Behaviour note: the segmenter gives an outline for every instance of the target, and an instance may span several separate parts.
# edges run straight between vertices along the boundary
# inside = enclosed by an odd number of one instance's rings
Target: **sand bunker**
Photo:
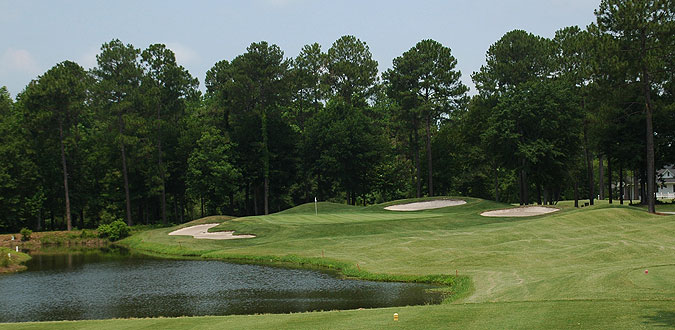
[[[418,202],[403,204],[394,205],[386,207],[383,209],[394,211],[414,211],[440,208],[459,205],[466,204],[466,201],[460,200],[431,200],[433,201]]]
[[[209,239],[224,240],[229,239],[250,238],[254,238],[254,235],[233,235],[234,231],[214,232],[209,232],[207,230],[220,224],[203,224],[184,228],[174,231],[167,235],[179,235],[192,236],[197,239]]]
[[[528,207],[523,207],[488,211],[481,213],[482,216],[493,217],[524,217],[540,215],[546,214],[554,212],[559,211],[559,209],[550,207],[536,206],[532,206]]]

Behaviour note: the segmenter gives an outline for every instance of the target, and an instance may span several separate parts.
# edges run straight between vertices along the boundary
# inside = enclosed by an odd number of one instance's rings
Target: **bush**
[[[107,238],[111,241],[116,241],[123,238],[129,236],[129,228],[126,223],[120,220],[116,220],[109,224],[101,224],[97,230],[100,238]]]
[[[83,229],[80,234],[79,237],[79,238],[84,239],[96,238],[97,237],[95,232],[85,229]]]
[[[25,227],[20,230],[20,234],[22,235],[21,240],[22,241],[29,241],[31,237],[32,232],[33,231]]]

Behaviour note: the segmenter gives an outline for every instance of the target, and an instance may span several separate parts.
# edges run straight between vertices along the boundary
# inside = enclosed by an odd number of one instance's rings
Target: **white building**
[[[667,166],[657,171],[656,186],[657,184],[656,199],[675,199],[675,170],[672,165],[671,166]],[[640,200],[640,181],[634,177],[628,179],[624,184],[624,199],[633,200]],[[612,187],[616,187],[619,183],[612,183]]]
[[[657,182],[658,190],[656,194],[657,199],[671,199],[675,198],[675,170],[672,165],[671,166],[667,166],[662,169],[657,171]]]

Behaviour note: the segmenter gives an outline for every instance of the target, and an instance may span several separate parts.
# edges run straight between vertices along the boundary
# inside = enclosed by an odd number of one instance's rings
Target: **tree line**
[[[264,42],[252,43],[241,56],[215,63],[204,78],[206,93],[199,92],[197,79],[177,63],[173,52],[160,43],[142,50],[116,39],[102,45],[95,68],[87,71],[72,61],[61,62],[31,82],[13,101],[5,88],[0,89],[0,231],[84,228],[123,218],[129,224],[181,223],[197,217],[216,214],[247,215],[267,214],[316,199],[362,205],[401,198],[443,195],[466,195],[508,202],[545,204],[565,199],[613,198],[630,175],[640,178],[642,199],[654,212],[655,168],[675,162],[674,62],[675,36],[673,0],[603,0],[595,12],[597,21],[584,29],[569,26],[559,30],[551,40],[518,29],[507,33],[487,50],[486,64],[471,76],[479,93],[470,97],[450,48],[434,40],[422,40],[392,61],[392,67],[380,74],[367,44],[354,36],[342,36],[325,51],[316,43],[304,46],[296,58],[287,58],[278,46]]]

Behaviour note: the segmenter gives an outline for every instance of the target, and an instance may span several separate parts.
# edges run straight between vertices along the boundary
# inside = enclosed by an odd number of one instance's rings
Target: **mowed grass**
[[[394,326],[405,328],[608,328],[675,327],[675,216],[650,215],[639,208],[603,205],[577,209],[566,207],[550,215],[525,218],[491,218],[479,216],[480,212],[511,206],[472,198],[464,198],[468,204],[440,209],[411,212],[385,211],[384,206],[358,207],[320,203],[318,216],[310,204],[273,215],[225,220],[216,230],[234,230],[240,234],[256,234],[257,238],[221,241],[199,240],[184,236],[167,236],[172,227],[144,232],[122,241],[128,246],[158,254],[261,261],[267,260],[329,265],[352,269],[355,264],[366,273],[395,277],[460,274],[471,279],[470,289],[458,299],[441,305],[350,311],[270,315],[182,318],[172,319],[116,320],[22,324],[21,327],[92,328],[127,328],[148,327],[177,328],[381,328]],[[394,311],[402,317],[398,324],[392,321]]]
[[[675,212],[675,200],[660,200],[655,206],[656,212]],[[609,202],[606,198],[605,200],[594,200],[594,205],[620,205],[620,201],[617,199],[613,199],[613,204],[609,204]],[[574,201],[568,200],[564,201],[560,201],[555,207],[572,208],[574,205]],[[634,205],[630,205],[631,207],[640,208],[644,210],[648,210],[646,205],[639,204],[639,201],[633,200]],[[586,203],[590,203],[588,199],[583,200],[579,200],[579,205],[582,206]],[[624,205],[629,205],[632,200],[624,199]]]

